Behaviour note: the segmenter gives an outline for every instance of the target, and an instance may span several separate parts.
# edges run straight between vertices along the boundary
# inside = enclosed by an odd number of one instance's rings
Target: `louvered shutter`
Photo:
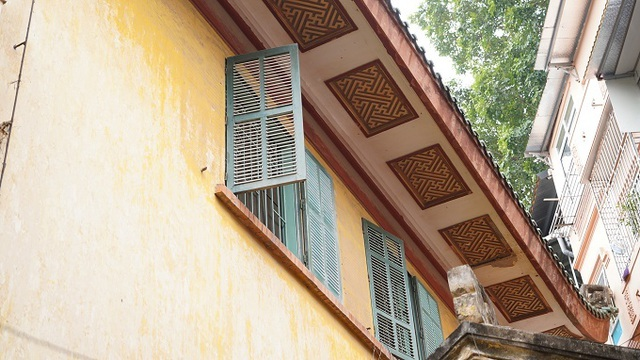
[[[403,242],[376,226],[363,219],[363,226],[367,256],[370,287],[371,291],[374,322],[377,338],[397,357],[403,359],[416,359],[416,346],[412,307],[409,295],[409,282],[406,270]]]
[[[304,180],[305,171],[304,160],[304,140],[302,123],[301,100],[297,44],[286,46],[228,58],[226,63],[227,119],[227,186],[235,193],[282,185]]]
[[[416,278],[412,278],[416,306],[418,310],[416,312],[416,319],[418,334],[418,341],[424,358],[430,355],[444,340],[442,330],[438,306],[436,301],[426,289]]]
[[[307,232],[308,240],[309,268],[336,296],[341,297],[341,281],[337,234],[334,194],[332,180],[330,176],[311,154],[307,152],[306,163],[307,170],[306,193]]]

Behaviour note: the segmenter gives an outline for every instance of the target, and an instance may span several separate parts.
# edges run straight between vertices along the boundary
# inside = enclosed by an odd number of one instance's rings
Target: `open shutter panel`
[[[309,246],[309,268],[336,296],[341,297],[341,282],[337,235],[336,219],[333,187],[331,178],[317,161],[307,152],[306,164],[307,173],[306,191],[308,232]]]
[[[321,202],[322,218],[324,226],[325,252],[326,284],[332,290],[336,296],[341,297],[341,285],[340,262],[338,248],[337,230],[335,204],[335,195],[331,178],[321,166],[319,169],[319,180],[321,192]]]
[[[421,283],[414,278],[413,279],[416,291],[418,311],[417,312],[419,318],[418,321],[420,334],[419,335],[419,340],[421,344],[424,358],[425,358],[435,351],[435,349],[444,341],[443,336],[438,306],[436,301]]]
[[[235,193],[282,185],[304,180],[305,171],[304,160],[304,143],[297,44],[286,46],[228,58],[226,66],[227,114],[227,186]]]
[[[416,359],[416,345],[412,311],[409,295],[408,278],[406,270],[403,243],[398,239],[372,224],[364,220],[364,234],[366,246],[371,293],[373,304],[374,322],[377,338],[396,356],[402,359]]]

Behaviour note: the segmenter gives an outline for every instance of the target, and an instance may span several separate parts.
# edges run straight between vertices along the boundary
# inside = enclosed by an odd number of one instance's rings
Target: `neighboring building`
[[[640,7],[633,0],[572,2],[552,0],[549,5],[535,69],[548,71],[548,78],[527,148],[527,154],[545,159],[548,163],[557,194],[547,198],[541,195],[533,207],[543,224],[549,222],[548,230],[542,234],[549,240],[559,244],[570,269],[575,268],[585,283],[609,286],[613,292],[615,305],[619,310],[619,316],[612,321],[610,342],[624,346],[640,348],[640,320],[637,315],[640,310],[640,273],[638,261],[640,226],[640,164],[638,153],[638,135],[640,131],[640,89],[638,83],[640,48]],[[547,215],[554,205],[555,214],[550,221]],[[547,186],[540,181],[540,190],[544,192]]]
[[[587,304],[564,274],[511,190],[392,7],[386,1],[165,0],[89,1],[11,0],[0,2],[0,121],[7,130],[1,141],[3,165],[0,187],[0,347],[3,358],[280,358],[359,359],[382,358],[422,359],[458,326],[445,271],[468,262],[497,308],[500,324],[524,330],[606,342],[609,328],[608,313]]]

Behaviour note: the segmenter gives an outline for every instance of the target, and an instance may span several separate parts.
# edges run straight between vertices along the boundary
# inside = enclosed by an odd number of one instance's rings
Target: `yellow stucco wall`
[[[0,346],[2,357],[36,358],[62,356],[88,356],[92,358],[306,358],[366,358],[371,354],[297,281],[265,251],[213,195],[214,185],[224,181],[224,58],[232,53],[188,1],[77,1],[65,3],[43,0],[36,3],[5,181],[1,188],[0,223]],[[12,0],[4,6],[28,11],[27,0]],[[2,18],[2,45],[12,44]],[[3,8],[2,16],[13,13]]]
[[[188,1],[163,0],[87,1],[58,2],[51,0],[38,0],[35,6],[5,176],[0,197],[0,358],[84,357],[225,358],[370,358],[371,354],[321,303],[265,250],[213,195],[214,184],[224,183],[224,59],[233,53]],[[371,217],[333,173],[335,187],[343,289],[343,304],[367,327],[372,327],[370,300],[361,219]],[[23,39],[31,0],[9,0],[0,11],[0,55],[8,54],[7,60],[0,59],[2,87],[0,122],[8,120],[7,103],[12,104],[12,90],[4,80],[16,77],[20,54],[6,50]],[[441,317],[448,317],[441,305]]]

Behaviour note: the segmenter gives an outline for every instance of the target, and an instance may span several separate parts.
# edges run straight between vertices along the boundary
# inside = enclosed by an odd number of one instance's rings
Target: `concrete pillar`
[[[469,265],[463,265],[451,269],[447,272],[449,287],[453,297],[454,308],[459,321],[464,321],[497,325],[495,311],[486,294],[483,287],[477,279],[473,271]]]

